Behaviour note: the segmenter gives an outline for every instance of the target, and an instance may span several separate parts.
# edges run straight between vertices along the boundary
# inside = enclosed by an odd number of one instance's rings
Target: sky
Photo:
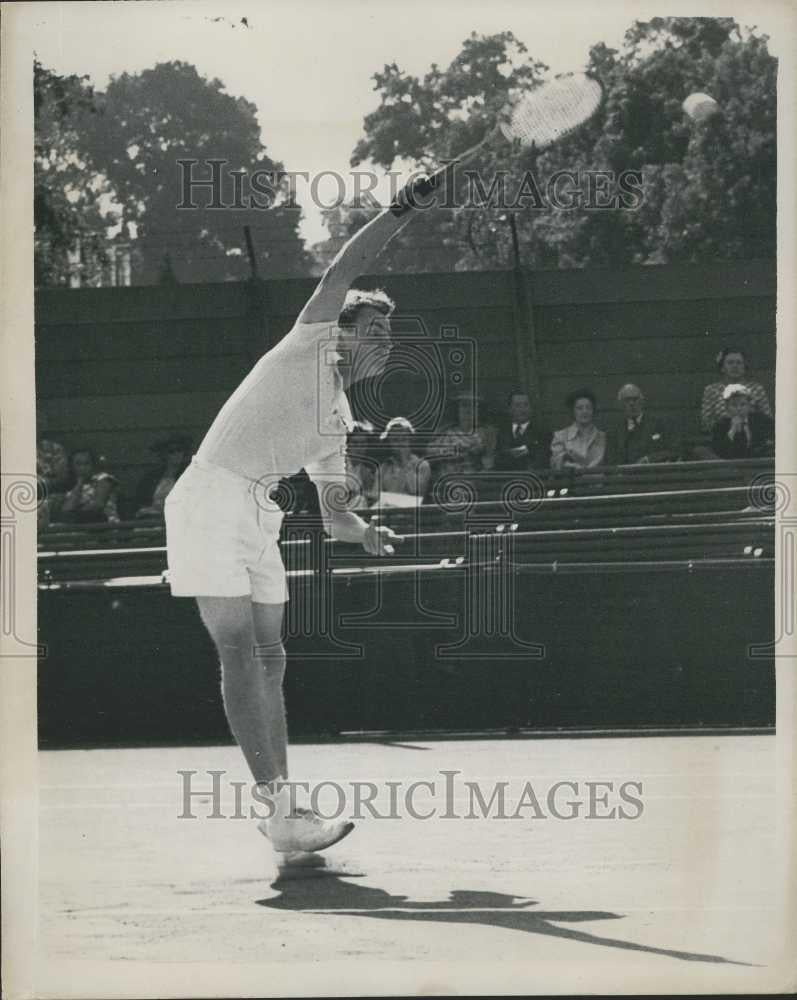
[[[287,170],[308,171],[312,177],[329,170],[351,178],[350,155],[362,132],[363,117],[379,105],[371,76],[391,62],[413,75],[423,75],[434,61],[445,68],[456,55],[472,30],[483,35],[509,30],[528,47],[530,56],[549,65],[552,74],[583,69],[591,46],[600,41],[617,48],[633,19],[647,19],[663,12],[647,2],[560,0],[557,4],[535,0],[493,0],[477,3],[472,0],[408,0],[398,3],[379,0],[297,0],[293,3],[186,0],[123,2],[73,2],[30,4],[32,44],[41,62],[56,73],[88,75],[95,88],[102,90],[112,75],[139,72],[162,61],[181,60],[194,64],[202,76],[221,79],[228,93],[248,99],[257,106],[263,141],[270,156],[282,162]],[[726,2],[708,13],[736,16],[741,25],[755,25],[772,35],[770,50],[778,55],[778,4],[749,4],[737,12]],[[300,230],[310,245],[326,236],[320,213],[299,181],[298,200],[305,210]],[[328,203],[337,196],[338,185],[329,178],[317,188],[320,199]],[[698,13],[695,0],[681,11],[679,2],[667,4],[666,14]],[[386,197],[387,184],[377,189],[377,196]]]

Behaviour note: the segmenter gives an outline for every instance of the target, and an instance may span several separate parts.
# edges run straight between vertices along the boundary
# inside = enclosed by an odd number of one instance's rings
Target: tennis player
[[[326,500],[344,482],[346,433],[352,421],[345,390],[356,381],[383,372],[389,358],[393,303],[384,293],[349,289],[354,279],[368,270],[383,247],[415,215],[422,195],[424,206],[433,206],[444,190],[437,175],[432,183],[420,177],[402,191],[397,200],[353,236],[330,265],[290,332],[259,360],[220,411],[191,462],[165,503],[169,578],[173,597],[193,596],[221,659],[223,704],[229,724],[272,816],[259,825],[279,853],[318,852],[350,833],[353,823],[343,820],[327,822],[309,808],[299,808],[281,783],[287,781],[287,732],[283,693],[285,658],[282,636],[284,605],[287,599],[286,577],[278,546],[282,512],[269,494],[279,480],[304,468],[317,486],[326,526],[334,538],[360,544],[371,554],[391,553],[398,538],[391,530]]]

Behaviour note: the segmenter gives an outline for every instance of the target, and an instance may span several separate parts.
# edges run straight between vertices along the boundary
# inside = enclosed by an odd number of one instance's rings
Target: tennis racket
[[[404,189],[391,207],[393,215],[400,215],[416,205],[412,196],[425,196],[438,187],[442,179],[458,165],[469,161],[483,148],[497,139],[520,143],[521,147],[540,152],[575,131],[593,116],[601,104],[603,93],[600,84],[594,79],[583,74],[572,74],[544,83],[502,110],[497,123],[480,142],[452,158],[442,167],[430,176],[416,179],[409,187]]]

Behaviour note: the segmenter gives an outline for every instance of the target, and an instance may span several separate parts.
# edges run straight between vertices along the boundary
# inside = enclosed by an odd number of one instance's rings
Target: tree
[[[474,32],[464,41],[462,51],[444,72],[434,63],[422,81],[405,74],[394,64],[385,66],[383,72],[374,74],[375,90],[380,91],[380,107],[364,118],[365,137],[358,142],[352,156],[352,166],[369,159],[389,170],[398,155],[422,165],[435,165],[442,158],[479,140],[511,93],[529,89],[539,83],[548,67],[527,57],[528,50],[509,30],[492,36],[479,36]]]
[[[461,52],[444,71],[434,63],[422,80],[404,73],[395,63],[374,75],[375,88],[380,94],[380,106],[364,118],[365,135],[357,144],[351,158],[352,167],[368,161],[389,170],[397,160],[410,162],[415,169],[430,170],[447,157],[479,141],[511,94],[540,83],[547,66],[528,57],[527,48],[509,31],[490,36],[471,35],[464,41]],[[455,270],[468,248],[473,219],[470,214],[449,209],[423,213],[407,233],[394,238],[379,259],[380,267],[386,271]],[[366,222],[371,213],[360,206],[343,206],[324,214],[332,236],[326,246],[317,247],[327,260],[327,254]],[[484,171],[494,160],[494,155],[487,150],[472,166]]]
[[[58,75],[34,60],[34,281],[37,286],[67,284],[72,276],[91,282],[98,279],[107,261],[106,230],[116,222],[111,185],[98,169],[82,143],[82,122],[96,113],[95,97],[86,77]]]
[[[298,231],[300,209],[287,203],[283,164],[269,157],[261,141],[256,108],[250,101],[228,95],[219,79],[205,80],[190,63],[168,62],[134,75],[113,76],[104,94],[97,96],[98,114],[86,117],[84,142],[93,160],[101,166],[123,203],[123,227],[134,240],[134,283],[158,282],[168,255],[174,280],[193,282],[247,278],[250,272],[243,227],[251,226],[260,273],[280,276],[307,273],[310,263]],[[222,208],[210,208],[212,192],[194,187],[186,198],[185,178],[199,180],[212,177],[211,159],[224,161],[220,174]],[[249,179],[260,170],[261,194],[249,190]],[[240,195],[236,196],[234,173],[239,172]],[[181,166],[179,160],[197,162]],[[195,208],[177,207],[193,203]]]
[[[523,265],[530,267],[616,266],[640,263],[772,255],[775,251],[776,173],[776,60],[768,53],[766,37],[740,28],[732,18],[665,17],[631,24],[620,52],[598,42],[590,51],[588,71],[602,82],[605,94],[601,110],[586,126],[540,155],[505,146],[486,151],[468,170],[478,174],[483,193],[500,178],[506,201],[515,212]],[[354,149],[352,164],[368,159],[387,169],[402,159],[424,170],[479,140],[506,99],[539,85],[546,70],[509,31],[489,37],[472,35],[446,71],[433,65],[422,81],[390,65],[374,77],[381,105],[364,119],[365,134]],[[426,245],[440,244],[448,266],[459,269],[507,267],[514,256],[506,206],[479,197],[479,188],[469,187],[464,206],[450,212],[432,212],[404,236],[395,241],[384,257],[384,268],[427,269]],[[588,174],[599,171],[619,176],[625,171],[637,171],[642,195],[599,210],[589,205]],[[682,100],[693,91],[707,91],[718,100],[722,112],[698,127],[682,112]],[[577,200],[569,210],[551,203],[548,183],[563,169],[578,174]],[[541,197],[527,193],[522,181],[530,174]],[[420,235],[424,253],[411,253],[412,244]],[[361,224],[355,212],[350,225]]]
[[[560,265],[656,263],[671,261],[766,256],[775,254],[776,183],[776,60],[768,53],[766,37],[742,31],[732,18],[668,18],[634,23],[626,34],[621,54],[599,45],[591,49],[589,69],[604,85],[606,96],[599,122],[579,136],[565,158],[561,149],[553,148],[539,163],[540,170],[549,172],[563,165],[615,171],[634,169],[642,173],[644,196],[638,210],[610,212],[549,213],[527,221],[523,231],[538,255],[541,241],[554,240]],[[716,98],[722,111],[703,125],[695,125],[682,111],[682,100],[694,91],[707,92]]]

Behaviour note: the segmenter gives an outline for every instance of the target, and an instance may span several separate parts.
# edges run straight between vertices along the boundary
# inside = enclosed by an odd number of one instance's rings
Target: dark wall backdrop
[[[528,655],[506,638],[472,636],[465,615],[471,585],[464,571],[438,580],[435,573],[416,591],[413,577],[382,579],[359,575],[334,580],[329,621],[338,644],[314,629],[289,639],[286,698],[293,739],[349,731],[394,729],[447,731],[512,728],[585,728],[773,725],[776,711],[773,657],[750,658],[749,644],[768,642],[773,630],[773,579],[771,562],[751,561],[734,565],[735,584],[729,584],[728,568],[653,567],[641,572],[544,574],[518,573],[515,582],[515,633],[518,641],[544,646],[544,657]],[[39,737],[42,747],[229,741],[221,703],[218,661],[192,599],[173,600],[164,586],[76,591],[44,591],[39,600],[40,639],[49,649],[39,666]],[[291,604],[308,607],[307,584],[291,579]],[[450,623],[430,627],[429,614],[450,616]],[[340,644],[360,646],[363,654],[351,657]],[[347,616],[365,617],[367,622],[345,624]]]
[[[383,287],[397,300],[396,339],[405,341],[402,368],[370,393],[371,416],[413,415],[430,432],[443,415],[439,404],[473,382],[488,401],[500,406],[506,391],[518,381],[519,361],[514,334],[519,330],[527,351],[529,319],[536,338],[541,417],[553,429],[569,422],[562,400],[571,389],[588,384],[599,400],[598,425],[608,426],[614,416],[616,391],[624,381],[637,381],[648,396],[650,410],[673,419],[686,435],[696,432],[702,387],[717,377],[713,358],[723,345],[741,346],[752,356],[754,374],[774,396],[776,279],[774,260],[752,260],[712,264],[642,267],[624,271],[578,270],[525,273],[519,278],[530,307],[528,315],[518,312],[515,274],[503,271],[371,277],[356,283],[362,287]],[[285,334],[314,287],[314,278],[237,283],[72,290],[38,290],[36,298],[37,396],[49,419],[48,435],[71,448],[90,445],[105,456],[128,492],[152,458],[147,446],[164,431],[185,430],[199,440],[223,402],[261,353]]]

